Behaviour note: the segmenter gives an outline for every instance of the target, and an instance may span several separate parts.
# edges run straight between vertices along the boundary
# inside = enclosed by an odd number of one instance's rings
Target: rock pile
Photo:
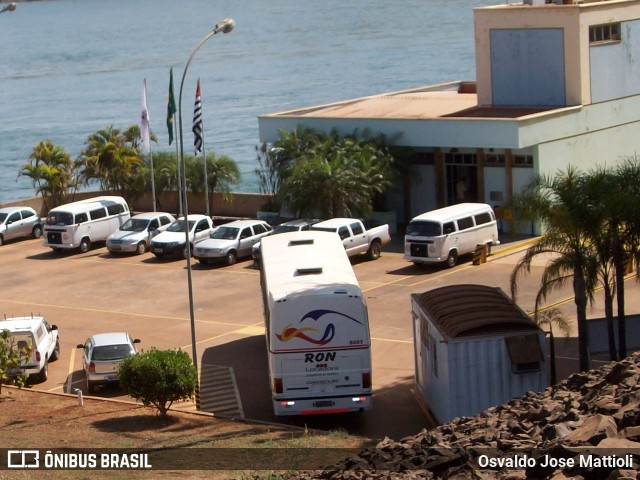
[[[640,479],[640,362],[640,352],[626,359],[586,373],[577,373],[540,393],[530,392],[505,404],[490,408],[475,417],[455,418],[451,423],[396,441],[386,438],[374,448],[363,450],[355,457],[301,478],[314,478],[354,480],[367,478],[380,479],[410,478],[443,479],[504,479],[513,480],[529,478],[560,480],[571,478],[594,480]]]

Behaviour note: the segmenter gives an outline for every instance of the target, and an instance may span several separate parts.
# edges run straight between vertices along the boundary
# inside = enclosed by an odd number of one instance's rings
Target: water
[[[493,3],[489,0],[322,0],[280,0],[271,3],[265,0],[45,0],[19,3],[17,10],[0,14],[0,202],[33,196],[34,191],[29,179],[17,176],[37,142],[48,138],[77,158],[89,134],[110,125],[122,129],[139,122],[143,78],[147,80],[148,104],[151,129],[160,142],[151,146],[153,151],[175,151],[175,144],[169,145],[166,124],[166,107],[170,67],[174,66],[174,88],[177,99],[186,61],[197,43],[223,18],[235,18],[236,28],[231,34],[214,36],[199,50],[186,75],[182,99],[182,112],[185,152],[191,151],[193,143],[191,128],[196,81],[201,78],[205,149],[229,156],[238,163],[243,177],[239,191],[257,192],[255,145],[259,144],[257,115],[445,81],[476,79],[472,8]]]

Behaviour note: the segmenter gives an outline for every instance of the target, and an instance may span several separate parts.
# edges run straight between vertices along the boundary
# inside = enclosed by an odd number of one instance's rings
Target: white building
[[[587,170],[596,165],[612,165],[637,153],[637,139],[640,134],[640,0],[527,0],[523,3],[506,3],[474,9],[477,81],[457,81],[259,116],[260,141],[275,142],[280,129],[291,131],[297,126],[328,133],[333,129],[346,136],[356,131],[385,136],[390,145],[408,147],[413,151],[410,172],[388,199],[389,207],[394,208],[400,224],[405,224],[418,213],[456,203],[456,185],[461,181],[467,183],[468,200],[488,203],[495,207],[503,205],[537,174],[552,174],[571,165]],[[539,234],[533,226],[504,224],[504,228]]]

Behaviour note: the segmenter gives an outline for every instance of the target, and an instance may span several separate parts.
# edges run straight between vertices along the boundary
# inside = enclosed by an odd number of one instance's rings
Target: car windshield
[[[184,232],[185,226],[185,220],[183,219],[179,219],[181,220],[177,220],[171,224],[167,230],[167,231],[174,232]],[[195,225],[195,221],[190,219],[188,223],[189,227],[189,231],[191,231]]]
[[[426,221],[411,221],[407,229],[406,234],[412,236],[423,236],[427,237],[440,236],[442,235],[441,224],[436,222]]]
[[[139,232],[144,231],[149,223],[149,220],[131,218],[119,229],[123,231]]]
[[[118,345],[98,346],[94,348],[92,355],[92,360],[97,361],[105,361],[120,360],[129,355],[133,354],[134,352],[131,346],[127,344],[120,344]]]
[[[283,233],[300,231],[298,226],[290,225],[278,225],[274,230],[273,234],[278,234]]]
[[[211,238],[218,239],[232,240],[237,238],[239,230],[239,228],[231,227],[226,227],[222,226],[217,229],[211,234]]]
[[[68,212],[49,212],[46,223],[50,225],[64,226],[69,225],[73,225],[74,223],[72,214]]]

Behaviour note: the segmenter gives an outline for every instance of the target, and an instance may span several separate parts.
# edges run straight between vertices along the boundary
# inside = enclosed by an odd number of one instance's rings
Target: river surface
[[[453,80],[475,80],[473,8],[497,3],[490,0],[312,0],[182,0],[44,0],[19,3],[16,10],[0,16],[0,202],[34,196],[30,179],[17,176],[38,141],[48,139],[65,148],[76,159],[88,135],[110,125],[122,130],[140,121],[143,82],[146,78],[151,131],[158,137],[158,144],[152,144],[152,151],[175,151],[175,144],[169,145],[166,124],[166,109],[170,68],[174,67],[174,89],[177,100],[186,63],[194,47],[223,18],[233,18],[237,23],[233,33],[212,37],[197,53],[186,74],[182,98],[182,112],[185,152],[192,150],[193,141],[191,126],[197,78],[201,80],[205,151],[232,157],[240,167],[243,182],[237,191],[258,192],[255,147],[259,144],[257,115]]]

